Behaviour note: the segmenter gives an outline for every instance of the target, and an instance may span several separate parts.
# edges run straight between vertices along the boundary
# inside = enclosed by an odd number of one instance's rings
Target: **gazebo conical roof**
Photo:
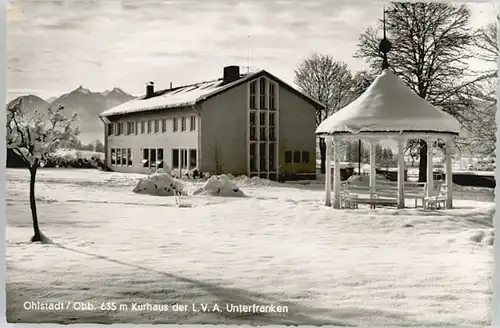
[[[417,95],[389,69],[385,69],[360,97],[323,121],[316,129],[316,134],[358,133],[365,132],[385,132],[390,133],[417,132],[459,134],[460,128],[459,122],[452,116],[435,107]]]

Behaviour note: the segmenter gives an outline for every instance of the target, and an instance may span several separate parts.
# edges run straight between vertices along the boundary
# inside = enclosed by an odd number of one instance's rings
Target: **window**
[[[108,123],[110,124],[107,124],[108,131],[107,135],[109,136],[113,135],[114,131],[114,124],[112,123]]]
[[[267,171],[267,147],[266,143],[260,143],[259,145],[259,149],[260,167],[260,171]]]
[[[181,131],[186,131],[186,117],[182,117],[181,120]]]
[[[260,109],[265,109],[267,108],[266,103],[266,82],[265,78],[261,78],[260,81]]]
[[[131,121],[129,122],[127,122],[127,135],[134,134],[135,132],[135,122]]]
[[[154,120],[154,133],[159,133],[160,129],[159,127],[160,123],[159,120],[155,119],[157,120]]]
[[[251,112],[250,115],[250,140],[252,141],[256,141],[257,139],[256,133],[257,134],[256,128],[256,112]]]
[[[269,146],[268,162],[269,164],[269,171],[275,171],[276,169],[275,154],[276,156],[276,144],[274,143],[270,143]]]
[[[285,154],[285,163],[288,164],[292,163],[292,151],[286,151]]]
[[[276,84],[274,83],[270,83],[269,86],[269,106],[270,110],[276,110]]]
[[[294,151],[293,154],[293,162],[296,163],[300,163],[301,161],[301,152],[299,151]]]
[[[188,154],[186,149],[181,149],[181,168],[187,168],[187,156]]]
[[[173,132],[177,132],[178,130],[178,119],[179,118],[175,117],[173,119]]]
[[[121,153],[122,156],[121,163],[122,166],[127,166],[127,149],[123,148],[122,148]]]
[[[190,149],[189,152],[189,156],[190,168],[196,168],[197,166],[197,150],[195,149]]]
[[[146,132],[145,127],[145,121],[141,121],[140,123],[141,127],[141,134],[144,134]]]
[[[138,134],[139,122],[137,121],[135,121],[134,124],[135,135],[136,135]]]
[[[191,116],[190,119],[190,131],[195,131],[196,127],[196,116]]]
[[[262,113],[262,111],[259,116],[260,118],[260,140],[262,141],[267,140],[266,133],[266,113]]]
[[[310,162],[310,153],[307,151],[302,151],[302,163],[306,164]]]
[[[257,82],[255,81],[254,81],[250,83],[250,108],[252,109],[256,109],[256,86]]]
[[[166,119],[162,119],[161,122],[162,133],[165,133],[167,129],[167,123]]]
[[[152,122],[153,121],[149,120],[147,122],[147,132],[148,134],[152,133]]]
[[[269,113],[269,120],[268,124],[269,126],[273,126],[273,127],[275,126],[275,122],[276,114],[274,113]]]
[[[179,149],[172,149],[172,168],[179,168]]]
[[[276,135],[275,128],[273,127],[269,127],[269,140],[272,141],[276,141]]]
[[[149,149],[149,159],[150,167],[156,167],[157,150],[153,148],[154,149]]]
[[[117,123],[116,124],[116,128],[115,135],[120,135],[124,134],[124,122],[119,122]]]
[[[251,172],[255,172],[257,171],[256,164],[256,143],[251,143],[250,146],[250,170]]]
[[[132,160],[132,152],[130,148],[128,149],[127,150],[127,164],[128,166],[132,166],[133,165]]]
[[[142,163],[144,168],[149,167],[149,149],[145,148],[143,150],[143,160],[140,162]]]
[[[116,165],[121,165],[121,149],[119,148],[117,149],[116,150]]]
[[[112,148],[111,151],[111,165],[116,165],[116,152],[115,148]]]
[[[164,159],[163,153],[163,149],[161,148],[159,149],[157,149],[157,160],[159,161],[163,161]]]

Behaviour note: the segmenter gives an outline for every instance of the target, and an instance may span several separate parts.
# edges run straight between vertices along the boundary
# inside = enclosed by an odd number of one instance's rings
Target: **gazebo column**
[[[370,173],[369,180],[370,190],[371,194],[376,192],[376,143],[373,139],[369,141],[370,147],[370,151],[369,155],[370,159]]]
[[[429,197],[433,195],[434,191],[434,186],[433,181],[434,183],[433,168],[433,140],[429,138],[426,140],[427,148],[427,197]]]
[[[404,157],[404,139],[400,137],[397,141],[398,145],[398,153],[397,157],[398,165],[397,179],[398,185],[398,190],[397,207],[399,208],[403,208],[405,207],[404,184],[404,172],[405,168]]]
[[[333,139],[334,149],[333,148],[334,162],[334,175],[333,180],[334,184],[333,193],[333,206],[336,210],[341,208],[341,188],[340,165],[340,142],[337,137]]]
[[[326,147],[325,180],[325,206],[331,206],[332,174],[331,166],[332,152],[332,137],[328,135],[325,139]]]
[[[445,175],[446,182],[446,208],[450,210],[453,206],[453,200],[452,167],[452,138],[448,138],[446,141],[445,146],[445,166],[446,172],[445,170],[446,176]]]

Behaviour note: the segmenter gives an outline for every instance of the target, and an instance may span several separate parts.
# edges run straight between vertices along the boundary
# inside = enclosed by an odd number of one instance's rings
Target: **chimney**
[[[170,82],[170,89],[174,88],[173,87],[172,82]]]
[[[223,72],[223,83],[226,84],[233,82],[239,79],[240,79],[240,73],[239,66],[233,66],[228,66],[224,67]]]
[[[151,81],[146,84],[146,99],[152,97],[154,94],[154,82]]]

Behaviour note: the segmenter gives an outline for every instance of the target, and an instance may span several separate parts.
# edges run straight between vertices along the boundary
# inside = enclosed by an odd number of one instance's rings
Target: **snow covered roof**
[[[346,132],[354,133],[365,132],[434,132],[459,134],[460,124],[455,118],[432,105],[417,95],[408,87],[389,69],[385,69],[359,98],[326,119],[317,127],[316,134],[332,134]]]
[[[272,79],[290,89],[318,107],[324,108],[324,105],[297,90],[264,70],[244,75],[239,79],[233,82],[224,84],[223,79],[214,80],[158,91],[156,91],[154,96],[149,98],[141,97],[132,100],[107,110],[101,113],[99,117],[105,117],[153,110],[158,109],[182,107],[194,105],[210,97],[227,90],[249,80],[260,77],[262,75],[266,75]]]

